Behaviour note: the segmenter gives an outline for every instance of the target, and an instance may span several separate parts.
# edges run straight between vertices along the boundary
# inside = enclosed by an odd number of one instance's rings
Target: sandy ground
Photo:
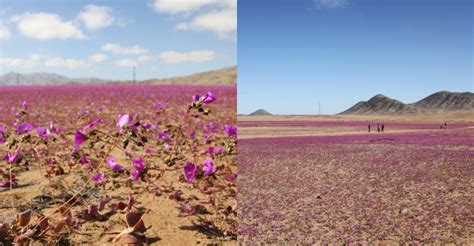
[[[111,208],[118,201],[127,201],[127,194],[131,194],[137,201],[136,207],[140,212],[150,208],[144,220],[145,225],[148,229],[145,234],[147,238],[146,244],[167,245],[236,245],[236,241],[231,241],[215,237],[195,226],[196,217],[178,217],[180,209],[178,203],[170,199],[166,189],[172,186],[176,189],[181,189],[185,192],[184,186],[189,185],[178,181],[178,177],[181,172],[175,173],[169,172],[162,177],[159,182],[155,183],[162,191],[161,196],[155,196],[153,191],[146,190],[143,185],[137,184],[132,189],[123,185],[114,188],[111,184],[105,187],[106,193],[100,193],[90,185],[92,189],[85,194],[90,194],[71,209],[74,215],[85,209],[87,205],[97,203],[100,196],[107,195],[112,198],[104,210],[100,212],[106,219],[99,219],[82,223],[76,232],[72,233],[66,237],[68,242],[75,244],[91,244],[109,245],[117,234],[126,228],[125,213]],[[55,209],[68,198],[62,191],[71,194],[85,183],[85,178],[78,177],[77,173],[85,172],[82,166],[77,165],[65,170],[66,174],[48,179],[44,177],[44,169],[31,164],[29,171],[20,172],[17,178],[20,182],[19,186],[11,191],[6,188],[0,188],[0,221],[12,221],[17,213],[30,209],[37,211],[41,210],[42,214],[52,214],[52,219],[59,219],[58,213],[54,213]],[[183,193],[183,199],[206,199],[195,193]],[[53,241],[57,242],[60,237],[52,234],[44,238],[43,243],[49,244]],[[54,199],[51,201],[38,201],[39,196],[47,196]],[[203,218],[210,218],[214,215],[202,215]],[[124,159],[118,159],[119,162],[125,163]],[[68,235],[68,229],[64,232]],[[33,222],[37,219],[33,217]]]

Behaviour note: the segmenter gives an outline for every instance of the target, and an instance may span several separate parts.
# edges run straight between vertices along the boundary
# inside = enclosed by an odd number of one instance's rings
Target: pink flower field
[[[330,136],[251,138],[239,140],[238,214],[241,239],[249,244],[313,244],[318,243],[331,244],[408,243],[412,244],[443,243],[468,244],[474,242],[474,140],[474,124],[458,124],[447,130],[440,130],[436,124],[400,124],[396,126],[401,129],[428,129],[432,126],[436,129],[402,133],[379,133]],[[295,125],[326,126],[329,122],[291,122]],[[284,125],[288,122],[264,122],[257,125]],[[335,125],[353,126],[359,122],[343,122]],[[253,122],[239,122],[239,126],[256,124]],[[360,127],[366,126],[365,122]]]
[[[168,245],[192,245],[202,243],[234,244],[237,236],[236,189],[236,86],[134,85],[117,85],[85,85],[0,87],[0,245],[46,245],[109,244],[114,243],[139,245],[157,243]]]

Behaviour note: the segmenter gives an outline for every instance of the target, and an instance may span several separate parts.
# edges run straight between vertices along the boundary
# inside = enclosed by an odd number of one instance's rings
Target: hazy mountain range
[[[397,114],[406,113],[426,113],[445,112],[468,111],[474,111],[474,93],[468,92],[464,92],[462,93],[458,92],[440,91],[424,98],[414,103],[406,104],[402,102],[385,96],[380,94],[373,97],[367,101],[363,101],[359,102],[350,108],[339,114],[376,114],[393,113]]]
[[[101,78],[69,78],[65,76],[53,73],[38,73],[22,74],[13,72],[9,72],[0,76],[0,85],[55,85],[79,83],[83,84],[92,83],[128,83],[133,82],[130,80],[109,80]],[[175,77],[160,79],[152,79],[137,81],[137,83],[162,84],[235,84],[236,82],[237,67],[235,66],[184,76]]]

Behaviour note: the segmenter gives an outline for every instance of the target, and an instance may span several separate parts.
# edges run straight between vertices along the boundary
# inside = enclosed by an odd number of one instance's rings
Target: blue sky
[[[306,0],[238,0],[238,64],[239,68],[238,81],[238,112],[247,114],[261,107],[275,114],[317,114],[320,100],[323,114],[332,114],[341,112],[361,100],[366,100],[375,95],[380,93],[407,103],[411,103],[439,90],[462,91],[473,91],[473,11],[472,1],[467,0]]]
[[[53,72],[72,77],[98,77],[110,79],[131,79],[133,66],[137,67],[137,79],[158,78],[189,74],[229,66],[236,64],[237,51],[236,34],[237,23],[236,16],[236,0],[202,0],[198,1],[176,0],[150,0],[68,1],[52,0],[47,1],[21,0],[0,0],[0,73],[15,71],[24,73],[35,72]]]

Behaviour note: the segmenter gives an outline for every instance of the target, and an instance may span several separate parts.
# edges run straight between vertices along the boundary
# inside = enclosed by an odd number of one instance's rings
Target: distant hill
[[[194,74],[186,76],[180,76],[162,79],[154,79],[142,81],[145,83],[160,84],[236,84],[237,76],[237,67],[235,66],[230,67],[199,73]]]
[[[393,113],[397,114],[408,113],[424,113],[441,112],[464,111],[474,111],[474,93],[468,92],[460,93],[454,92],[443,91],[432,94],[415,103],[407,104],[380,94],[373,97],[367,101],[363,101],[359,102],[350,108],[339,114],[378,114]]]
[[[53,73],[37,73],[23,74],[12,72],[10,72],[0,76],[0,86],[5,85],[54,85],[78,83],[82,84],[93,83],[130,83],[133,81],[126,81],[110,80],[98,78],[71,78]],[[164,79],[153,79],[141,81],[137,81],[137,83],[168,84],[236,84],[237,68],[236,66],[198,73],[186,76],[173,77]]]
[[[248,115],[253,116],[258,116],[273,115],[267,111],[263,109],[259,109],[254,112]]]
[[[442,91],[433,94],[411,105],[412,105],[422,111],[451,111],[474,110],[474,93],[466,92],[462,93],[450,92],[446,91]]]

